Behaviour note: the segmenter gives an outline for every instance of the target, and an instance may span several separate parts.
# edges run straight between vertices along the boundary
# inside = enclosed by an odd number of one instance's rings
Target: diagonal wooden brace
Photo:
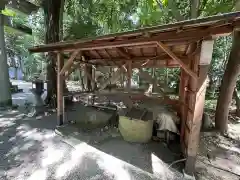
[[[73,52],[71,56],[64,65],[60,72],[60,75],[63,76],[68,69],[69,71],[69,69],[72,65],[74,61],[74,60],[77,56],[80,52],[81,54],[81,51],[79,50],[77,50]]]
[[[164,44],[161,42],[156,41],[157,45],[166,53],[174,60],[178,62],[179,64],[186,72],[187,73],[192,77],[195,79],[198,79],[198,75],[194,72],[180,59]]]
[[[72,72],[78,68],[82,67],[80,65],[80,63],[77,64],[73,64],[72,68],[71,68],[67,71],[65,73],[64,79],[66,79],[70,76]]]

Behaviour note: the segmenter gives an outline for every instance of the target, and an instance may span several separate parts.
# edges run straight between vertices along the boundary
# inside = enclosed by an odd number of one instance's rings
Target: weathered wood
[[[168,54],[171,58],[178,62],[181,67],[192,77],[195,79],[199,78],[198,77],[197,74],[190,69],[187,65],[172,52],[166,45],[161,42],[157,41],[159,42],[156,42],[162,50]]]
[[[116,48],[117,52],[122,56],[127,59],[131,59],[131,56],[122,48]]]
[[[233,27],[226,25],[216,28],[211,28],[211,27],[203,29],[192,29],[185,31],[181,31],[181,33],[176,31],[172,31],[162,32],[157,35],[148,37],[141,37],[134,39],[127,39],[120,41],[112,41],[106,42],[108,41],[97,40],[100,42],[95,41],[94,43],[90,40],[83,41],[83,40],[77,42],[71,43],[73,42],[65,42],[56,44],[52,44],[30,48],[30,52],[38,52],[57,51],[59,50],[66,51],[79,49],[83,51],[90,50],[104,49],[111,48],[127,47],[132,46],[147,45],[151,45],[156,43],[156,41],[173,41],[177,40],[186,41],[193,38],[196,38],[195,41],[200,40],[206,37],[208,37],[212,35],[225,33],[230,32],[232,32],[233,28]]]
[[[202,120],[202,118],[204,107],[205,94],[207,86],[207,73],[210,66],[211,57],[212,57],[213,44],[213,40],[208,40],[210,41],[203,41],[202,43],[201,50],[200,54],[195,56],[192,66],[192,68],[194,72],[198,72],[199,76],[198,80],[196,80],[192,78],[190,80],[189,86],[188,88],[192,91],[190,92],[186,92],[188,96],[189,100],[189,107],[194,110],[193,113],[189,112],[188,111],[187,122],[187,126],[191,128],[190,129],[189,137],[186,138],[187,146],[187,157],[185,169],[186,173],[191,174],[194,172],[195,168],[196,156],[197,156],[199,140],[200,136],[200,131]],[[187,132],[185,129],[185,133]]]
[[[61,53],[59,52],[57,55],[57,115],[58,123],[56,123],[60,126],[63,125],[63,110],[64,112],[63,107],[63,75],[60,74],[62,73],[60,73],[63,66],[63,59],[62,59],[63,57]]]
[[[75,50],[71,55],[70,57],[64,65],[60,72],[60,75],[64,75],[67,70],[71,67],[74,61],[77,56],[81,51],[79,50]]]

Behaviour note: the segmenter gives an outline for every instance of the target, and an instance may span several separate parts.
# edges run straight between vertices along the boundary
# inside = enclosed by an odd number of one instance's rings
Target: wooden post
[[[58,122],[57,125],[59,126],[63,125],[63,110],[64,112],[63,105],[63,75],[60,74],[62,73],[60,73],[64,63],[62,54],[59,51],[57,54],[57,118]]]
[[[133,62],[129,61],[127,67],[127,88],[128,92],[131,92],[131,87],[132,73],[132,63]]]
[[[187,158],[185,166],[185,172],[190,175],[194,175],[196,159],[197,154],[200,135],[200,130],[202,122],[202,117],[204,108],[205,94],[207,86],[207,74],[210,64],[212,57],[213,46],[214,40],[207,40],[202,42],[200,54],[199,52],[195,57],[192,66],[192,70],[198,74],[198,78],[197,80],[191,77],[189,82],[189,86],[186,93],[187,93],[189,105],[189,108],[193,110],[194,113],[188,112],[186,125],[184,137],[186,144],[187,144],[186,151]]]

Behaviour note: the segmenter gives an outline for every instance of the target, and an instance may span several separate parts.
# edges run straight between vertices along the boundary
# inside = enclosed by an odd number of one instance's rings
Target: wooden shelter
[[[240,24],[240,12],[234,13],[224,14],[200,19],[196,19],[164,25],[146,28],[127,32],[112,34],[90,39],[78,40],[38,46],[29,49],[31,53],[48,52],[53,52],[57,53],[58,71],[58,116],[60,124],[62,123],[62,112],[63,80],[67,71],[71,71],[71,66],[74,66],[74,61],[88,66],[111,66],[118,67],[120,71],[126,72],[128,79],[127,85],[129,89],[131,85],[132,68],[155,67],[164,67],[168,68],[177,67],[181,68],[180,84],[179,93],[179,98],[177,102],[179,114],[181,118],[181,144],[183,153],[186,157],[185,172],[188,174],[193,174],[199,141],[199,137],[204,104],[206,87],[207,83],[206,79],[212,56],[214,40],[216,37],[230,34],[232,31],[237,30]],[[69,58],[63,66],[62,62],[63,54],[69,55]]]

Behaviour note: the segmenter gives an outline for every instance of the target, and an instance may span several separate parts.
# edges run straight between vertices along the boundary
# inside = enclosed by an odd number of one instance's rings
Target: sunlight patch
[[[44,159],[43,158],[41,163],[43,167],[47,167],[47,166],[57,162],[61,160],[62,159],[64,154],[63,150],[58,150],[51,147],[52,148],[48,148],[45,152],[44,150],[44,153],[46,157]]]
[[[113,157],[106,154],[107,155],[103,154],[102,155],[98,161],[97,162],[97,163],[101,169],[105,171],[110,177],[114,176],[114,179],[119,180],[131,180],[131,177],[128,172],[124,167],[124,163]]]
[[[64,176],[74,168],[74,167],[82,162],[82,158],[86,152],[89,152],[89,147],[86,143],[82,143],[78,145],[77,144],[76,149],[73,150],[71,154],[71,159],[68,161],[60,165],[56,171],[56,173],[55,177],[58,179],[63,177]]]
[[[46,180],[47,176],[47,170],[45,169],[40,169],[36,171],[26,180]]]

